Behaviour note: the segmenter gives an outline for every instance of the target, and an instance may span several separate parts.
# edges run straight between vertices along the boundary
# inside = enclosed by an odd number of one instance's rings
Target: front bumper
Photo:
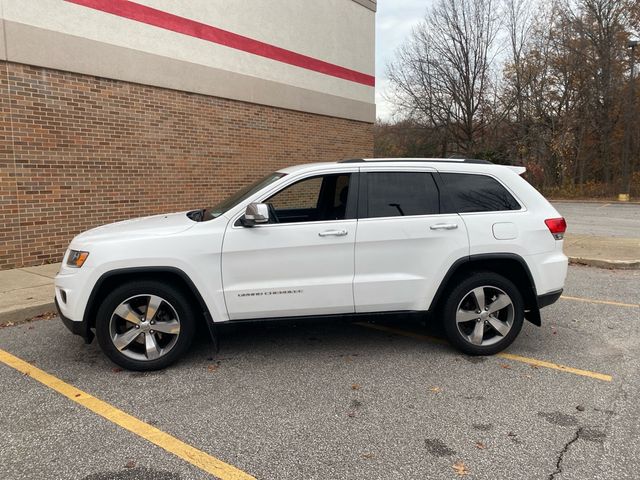
[[[92,342],[94,338],[94,334],[86,321],[74,321],[70,319],[63,315],[60,309],[57,298],[55,298],[55,305],[57,313],[65,327],[74,334],[81,336],[87,344]]]

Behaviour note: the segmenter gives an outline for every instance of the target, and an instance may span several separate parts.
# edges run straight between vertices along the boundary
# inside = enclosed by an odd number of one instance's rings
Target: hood
[[[79,243],[84,244],[107,241],[120,240],[124,240],[132,238],[165,236],[172,235],[182,232],[196,225],[196,222],[187,217],[186,212],[175,213],[158,215],[138,218],[122,221],[101,226],[91,229],[80,234],[75,237],[72,243]]]

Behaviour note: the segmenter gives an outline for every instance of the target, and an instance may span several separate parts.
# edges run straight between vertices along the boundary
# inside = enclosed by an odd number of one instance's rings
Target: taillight
[[[560,240],[563,239],[567,226],[566,222],[564,218],[553,218],[549,219],[546,219],[545,222],[549,230],[556,240]]]

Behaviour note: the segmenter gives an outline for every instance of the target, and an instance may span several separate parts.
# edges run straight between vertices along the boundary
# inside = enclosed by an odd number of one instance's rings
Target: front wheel
[[[96,335],[101,349],[113,362],[126,369],[142,371],[161,369],[175,362],[189,347],[193,339],[195,328],[195,312],[185,295],[178,289],[156,281],[144,280],[122,285],[111,292],[104,300],[98,310],[96,321]]]
[[[522,296],[517,287],[508,279],[492,272],[477,272],[457,284],[450,292],[443,309],[445,331],[450,342],[459,349],[470,355],[492,355],[505,349],[513,342],[521,330],[524,319],[524,306]]]

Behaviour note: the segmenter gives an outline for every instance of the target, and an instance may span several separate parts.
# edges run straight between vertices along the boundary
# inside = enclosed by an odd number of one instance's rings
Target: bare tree
[[[493,0],[440,0],[428,13],[423,21],[414,30],[409,40],[398,52],[397,60],[389,65],[387,74],[393,89],[396,105],[410,118],[433,127],[438,127],[443,133],[443,151],[449,150],[447,143],[450,138],[458,151],[471,155],[488,123],[495,105],[492,87],[496,53],[495,41],[498,30],[498,17]]]
[[[640,0],[438,0],[399,51],[396,60],[388,66],[388,75],[393,88],[391,98],[406,121],[395,126],[381,126],[378,130],[397,151],[424,152],[438,150],[441,155],[457,152],[500,161],[519,161],[535,172],[537,186],[590,195],[614,192],[614,188],[630,189],[640,194],[640,175],[636,171],[640,164],[640,129],[631,125],[638,112],[640,81],[630,76],[631,58],[627,44],[631,37],[637,38],[640,28]],[[419,142],[412,139],[413,135],[421,135]],[[640,62],[638,46],[635,59]]]
[[[588,72],[592,80],[591,112],[592,114],[594,134],[599,137],[598,148],[601,159],[602,178],[606,184],[612,181],[612,167],[614,163],[613,151],[614,141],[613,137],[614,129],[619,118],[619,97],[622,85],[622,57],[624,53],[623,39],[631,4],[628,0],[580,0],[575,13],[568,4],[566,8],[573,22],[575,31],[586,40],[586,48],[573,53],[583,58],[583,66]]]

